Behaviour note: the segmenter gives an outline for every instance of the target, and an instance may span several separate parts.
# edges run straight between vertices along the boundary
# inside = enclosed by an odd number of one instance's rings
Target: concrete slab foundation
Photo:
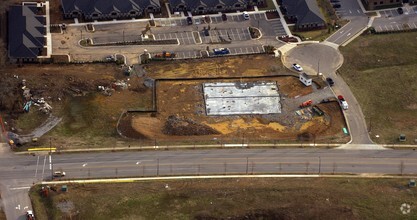
[[[231,115],[254,114],[268,114],[281,113],[280,97],[278,91],[278,87],[276,82],[223,82],[221,83],[204,83],[203,85],[204,97],[207,115]]]

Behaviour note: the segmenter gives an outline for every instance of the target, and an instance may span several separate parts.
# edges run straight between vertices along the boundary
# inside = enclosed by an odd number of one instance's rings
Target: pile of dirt
[[[132,114],[126,113],[120,120],[118,126],[118,131],[124,136],[128,138],[141,139],[146,139],[146,137],[137,131],[132,127]]]
[[[182,118],[172,115],[168,117],[168,118],[163,129],[163,133],[169,135],[187,136],[194,135],[198,136],[199,135],[208,135],[221,134],[208,126],[200,124],[188,119]]]

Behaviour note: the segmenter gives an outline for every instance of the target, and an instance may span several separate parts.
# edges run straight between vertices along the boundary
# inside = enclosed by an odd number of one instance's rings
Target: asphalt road
[[[361,8],[359,4],[356,0],[340,0],[341,9],[335,9],[340,18],[349,20],[348,24],[344,26],[328,38],[327,37],[326,41],[334,43],[338,45],[342,45],[343,43],[347,41],[360,31],[367,26],[369,20],[368,16],[363,13]]]
[[[349,105],[349,110],[343,110],[348,124],[352,139],[352,144],[371,144],[373,143],[369,137],[365,120],[362,111],[358,102],[351,91],[349,87],[339,75],[336,75],[336,70],[343,64],[343,57],[337,49],[323,44],[307,44],[305,45],[300,45],[289,51],[285,56],[283,60],[285,65],[290,68],[293,63],[300,63],[304,69],[308,74],[313,75],[317,74],[318,71],[323,73],[324,77],[331,77],[335,83],[332,88],[336,96],[340,94],[344,96]]]
[[[250,174],[271,173],[307,173],[311,174],[326,173],[364,173],[401,174],[401,169],[404,174],[417,174],[417,152],[412,150],[347,150],[305,149],[217,149],[219,150],[161,151],[144,151],[73,154],[52,154],[52,164],[55,170],[64,170],[67,174],[66,179],[141,176],[223,174],[246,173]],[[0,157],[0,183],[3,201],[8,219],[14,219],[23,218],[24,211],[31,208],[27,192],[30,186],[35,182],[39,182],[43,180],[50,180],[52,172],[49,165],[49,158],[48,154],[30,155],[15,155],[8,153],[3,153]]]

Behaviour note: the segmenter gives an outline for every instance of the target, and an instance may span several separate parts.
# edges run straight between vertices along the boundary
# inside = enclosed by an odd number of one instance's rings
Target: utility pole
[[[319,172],[318,172],[320,175],[321,171],[321,157],[320,156],[318,157],[319,161]]]
[[[320,71],[320,58],[318,58],[318,64],[317,77],[319,75]]]
[[[53,180],[53,169],[54,171],[53,167],[52,154],[51,147],[52,149],[52,138],[50,138],[49,153],[49,157],[51,165],[51,180]]]
[[[248,174],[248,156],[246,159],[246,174]]]
[[[157,160],[157,176],[159,176],[159,157]]]
[[[123,43],[125,43],[125,31],[123,29]]]

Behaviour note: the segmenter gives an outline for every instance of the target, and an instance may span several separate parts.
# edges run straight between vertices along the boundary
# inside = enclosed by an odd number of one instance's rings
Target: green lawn
[[[414,143],[414,139],[417,138],[417,87],[416,83],[417,79],[416,71],[417,67],[417,61],[416,57],[417,45],[415,41],[417,37],[417,33],[406,33],[383,35],[368,35],[359,37],[346,47],[341,48],[341,51],[344,56],[344,63],[339,72],[351,88],[359,102],[365,115],[368,125],[371,131],[371,136],[373,140],[379,143],[387,143],[391,144],[398,143],[397,139],[400,133],[406,134],[407,138],[407,143]],[[381,136],[377,139],[375,135]]]
[[[416,200],[417,189],[407,187],[408,179],[402,179],[312,178],[273,178],[249,179],[214,179],[166,181],[108,184],[90,184],[68,185],[69,192],[50,192],[48,198],[41,198],[38,192],[39,186],[32,188],[30,194],[37,219],[87,219],[91,220],[100,219],[243,219],[417,219]],[[400,208],[403,203],[411,204],[411,213],[407,215],[401,213]]]

